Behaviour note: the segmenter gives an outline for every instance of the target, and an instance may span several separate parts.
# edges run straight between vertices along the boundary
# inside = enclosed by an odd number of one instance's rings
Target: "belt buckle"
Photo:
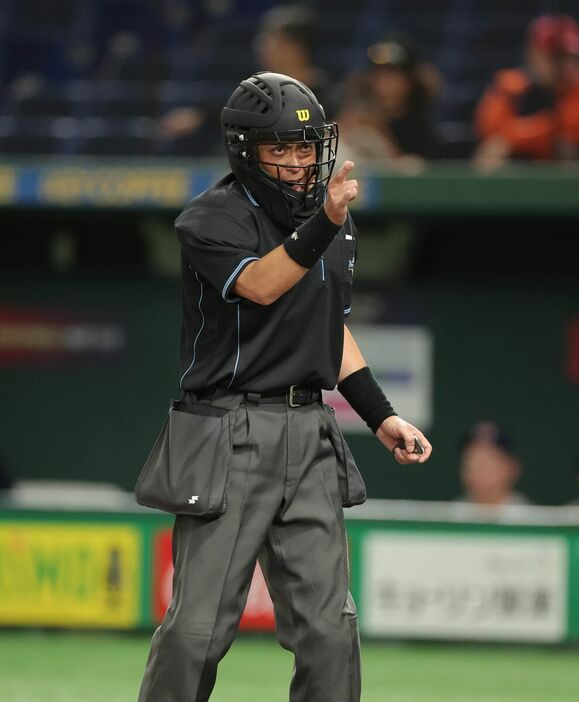
[[[287,395],[287,401],[289,406],[293,408],[301,406],[301,404],[299,403],[294,403],[294,389],[298,387],[300,387],[296,385],[292,385],[291,387],[290,385],[289,391]]]

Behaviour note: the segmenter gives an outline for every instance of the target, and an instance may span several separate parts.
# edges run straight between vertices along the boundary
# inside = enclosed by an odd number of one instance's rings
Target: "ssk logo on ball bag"
[[[199,403],[173,400],[162,430],[142,470],[135,487],[135,497],[139,504],[172,513],[209,518],[216,518],[227,510],[227,492],[232,452],[231,409]]]

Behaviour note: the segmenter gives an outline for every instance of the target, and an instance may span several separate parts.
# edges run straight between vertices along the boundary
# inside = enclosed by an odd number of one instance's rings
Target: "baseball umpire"
[[[347,548],[342,507],[365,501],[364,485],[331,410],[322,400],[321,390],[337,388],[401,465],[426,461],[433,449],[420,431],[397,416],[373,376],[343,319],[349,314],[357,235],[347,204],[356,197],[358,184],[347,177],[355,165],[347,160],[333,176],[338,136],[337,125],[326,121],[323,108],[308,87],[286,75],[263,72],[242,81],[223,108],[221,122],[232,173],[189,203],[175,222],[182,253],[183,301],[181,401],[173,403],[170,460],[181,472],[191,469],[196,486],[183,509],[174,505],[173,558],[175,568],[172,601],[161,626],[155,632],[138,702],[206,702],[213,691],[218,665],[234,639],[258,557],[274,603],[278,639],[296,657],[290,692],[290,702],[357,702],[360,698],[359,642],[356,609],[348,590]]]

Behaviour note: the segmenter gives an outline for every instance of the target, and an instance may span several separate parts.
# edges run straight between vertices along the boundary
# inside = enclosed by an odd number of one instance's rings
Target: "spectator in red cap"
[[[526,67],[499,71],[483,96],[475,114],[475,129],[480,140],[474,159],[475,164],[483,170],[491,170],[511,158],[543,161],[577,157],[579,146],[579,26],[571,16],[544,16],[538,18],[529,27],[526,46]]]
[[[520,462],[515,452],[511,441],[507,434],[491,421],[480,421],[473,426],[461,442],[461,459],[460,468],[464,494],[459,500],[473,504],[501,506],[529,504],[527,498],[513,489],[521,474]]]

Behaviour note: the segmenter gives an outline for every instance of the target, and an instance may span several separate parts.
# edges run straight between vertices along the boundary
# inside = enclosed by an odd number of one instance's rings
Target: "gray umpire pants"
[[[233,459],[230,474],[227,512],[213,521],[178,515],[173,529],[174,595],[163,622],[154,633],[138,702],[207,702],[214,687],[218,664],[231,646],[244,608],[256,561],[260,562],[274,605],[278,640],[296,656],[290,691],[290,702],[358,702],[360,698],[359,641],[356,610],[348,588],[347,544],[336,467],[336,455],[328,438],[327,422],[332,421],[320,403],[291,408],[284,404],[253,404],[246,402],[234,410]],[[220,399],[220,403],[240,401],[233,394]],[[260,700],[258,675],[254,699]]]

